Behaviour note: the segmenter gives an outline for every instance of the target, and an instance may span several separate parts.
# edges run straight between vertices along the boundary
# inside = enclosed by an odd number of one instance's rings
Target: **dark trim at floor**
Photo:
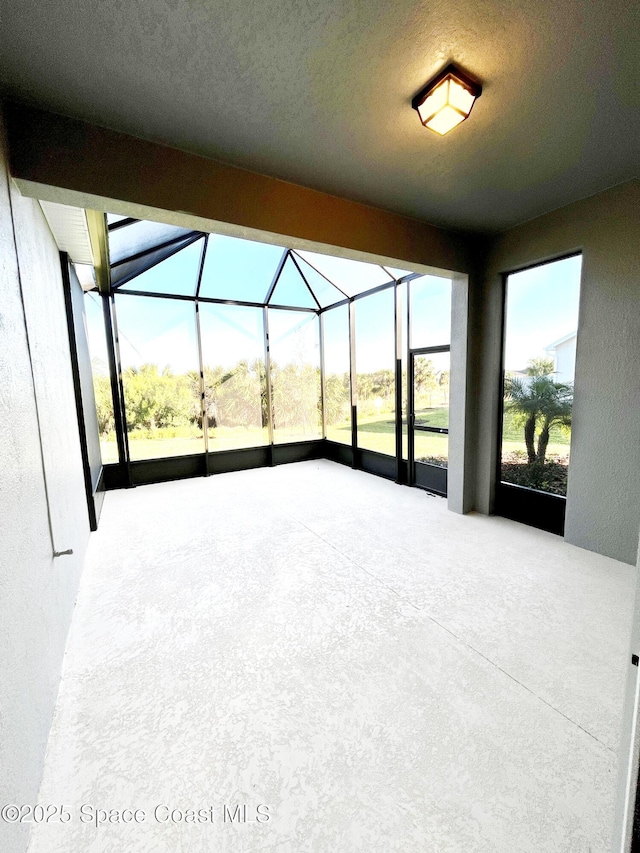
[[[352,446],[325,439],[318,439],[313,441],[278,444],[253,448],[222,451],[175,457],[133,461],[129,465],[131,484],[135,486],[218,474],[316,459],[326,459],[397,482],[398,474],[395,457],[364,449],[353,450]],[[126,465],[116,463],[103,466],[104,488],[108,490],[127,488],[129,472]],[[446,495],[446,470],[427,465],[419,467],[429,469],[416,485],[440,495]],[[407,463],[403,460],[399,468],[401,481],[406,483]]]
[[[325,458],[332,461],[351,467],[353,466],[353,452],[351,444],[343,444],[326,439],[324,442]]]
[[[396,458],[372,451],[358,448],[355,455],[355,468],[395,481],[397,472],[396,465]]]
[[[418,487],[434,493],[444,497],[447,495],[448,472],[446,468],[417,461],[414,464],[415,469],[414,474],[414,485]]]
[[[517,485],[502,483],[496,484],[495,514],[562,536],[564,532],[566,505],[566,498],[562,496],[551,494]]]
[[[244,470],[326,457],[323,440],[311,441],[235,450],[222,451],[156,459],[132,461],[130,465],[131,481],[133,486],[143,485]],[[128,474],[126,465],[117,463],[104,466],[104,483],[107,490],[126,488]]]

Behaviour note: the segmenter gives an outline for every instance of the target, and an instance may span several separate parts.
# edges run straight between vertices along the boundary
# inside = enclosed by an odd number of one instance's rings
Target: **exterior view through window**
[[[410,316],[410,341],[413,413],[413,436],[415,461],[446,468],[448,464],[449,390],[450,380],[451,302],[451,280],[432,276],[424,276],[409,282]]]
[[[342,305],[323,313],[323,320],[325,377],[325,403],[326,435],[328,439],[340,443],[350,445],[352,441],[351,427],[350,356],[349,313],[349,305]]]
[[[502,482],[566,497],[570,448],[581,267],[581,256],[577,255],[511,274],[507,278],[504,353],[504,393],[500,476]]]
[[[445,494],[448,459],[449,393],[452,282],[449,278],[153,222],[107,215],[111,281],[86,291],[85,301],[103,463],[126,465],[154,460],[170,461],[170,471],[197,470],[187,458],[207,454],[207,463],[218,452],[263,451],[246,455],[249,463],[295,453],[279,446],[327,440],[343,447],[335,452],[360,467]]]
[[[202,421],[200,416],[198,355],[194,313],[189,303],[177,300],[155,299],[127,295],[120,298],[117,305],[118,332],[130,455],[132,460],[192,454],[203,451]]]
[[[203,366],[204,404],[208,427],[208,448],[210,452],[259,446],[268,443],[262,309],[254,307],[203,303],[199,311]]]
[[[102,302],[96,291],[85,293],[85,313],[86,331],[92,368],[94,392],[100,442],[102,465],[118,462],[118,452],[115,436],[114,414],[108,356]]]
[[[358,299],[355,304],[355,354],[357,377],[357,439],[359,448],[375,451],[395,457],[395,392],[394,293],[389,289]]]
[[[271,358],[270,369],[272,389],[272,416],[274,441],[280,443],[322,438],[319,339],[319,323],[317,315],[269,308],[269,333],[271,344]]]

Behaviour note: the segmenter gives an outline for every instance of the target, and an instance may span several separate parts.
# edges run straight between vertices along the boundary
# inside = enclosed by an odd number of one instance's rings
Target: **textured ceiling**
[[[2,88],[38,105],[136,135],[445,226],[486,231],[501,230],[638,175],[640,129],[639,56],[640,7],[632,0],[498,0],[420,3],[415,0],[112,0],[88,3],[58,0],[55,4],[2,0],[0,51]],[[409,103],[418,89],[450,59],[480,79],[484,88],[469,120],[443,138],[423,129]]]

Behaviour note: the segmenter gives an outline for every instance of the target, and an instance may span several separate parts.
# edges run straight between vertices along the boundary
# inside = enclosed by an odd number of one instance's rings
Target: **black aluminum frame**
[[[310,458],[328,458],[403,483],[410,483],[409,467],[403,458],[402,387],[403,351],[402,328],[402,285],[424,274],[415,272],[397,279],[381,264],[390,280],[351,297],[306,259],[298,256],[294,249],[284,249],[263,302],[200,296],[200,291],[209,237],[207,233],[194,231],[118,262],[117,266],[127,261],[179,243],[178,251],[202,239],[202,249],[194,294],[172,294],[137,290],[126,286],[135,276],[102,291],[105,326],[114,409],[114,421],[119,463],[104,465],[105,488],[119,488],[194,476],[206,476],[217,473]],[[129,450],[115,295],[159,299],[171,299],[193,303],[200,379],[201,413],[203,428],[203,453],[132,461]],[[261,308],[263,312],[265,374],[269,443],[256,447],[210,452],[208,442],[208,423],[205,404],[204,371],[199,303]],[[302,442],[274,443],[270,342],[269,335],[269,309],[311,313],[318,316],[320,348],[320,399],[322,415],[322,437]],[[355,304],[358,300],[390,288],[394,290],[395,400],[396,406],[395,441],[396,457],[359,448],[357,436],[357,388],[355,338]],[[324,332],[324,312],[348,305],[351,415],[351,445],[345,445],[326,439]],[[316,308],[270,303],[284,267],[290,257],[315,303]],[[321,306],[304,272],[305,263],[345,297],[325,306]],[[126,219],[106,227],[109,232],[133,223],[136,219]],[[410,331],[410,300],[407,286],[407,331]],[[444,494],[446,490],[436,483],[435,493]],[[147,267],[152,268],[163,261],[166,257]]]
[[[450,352],[452,348],[448,345],[414,348],[408,347],[407,382],[407,412],[408,446],[407,477],[409,485],[413,485],[446,496],[447,492],[447,468],[424,462],[418,462],[415,458],[415,430],[440,434],[449,434],[449,428],[417,426],[415,422],[415,394],[414,381],[415,375],[414,360],[416,355],[423,355]],[[410,330],[408,336],[410,338]]]
[[[502,279],[500,361],[497,444],[495,479],[495,489],[493,512],[498,515],[562,536],[564,532],[566,511],[566,497],[502,481],[502,449],[504,422],[505,361],[506,326],[507,318],[506,313],[508,278],[514,274],[580,255],[583,251],[578,249],[506,271],[502,273]]]
[[[190,235],[186,234],[178,238],[174,238],[152,248],[127,257],[119,261],[110,264],[110,269],[114,269],[127,263],[133,260],[140,259],[154,254],[160,250],[175,247],[175,249],[167,254],[161,257],[145,268],[145,272],[162,263],[189,246],[208,236],[198,232],[194,232]],[[125,277],[113,286],[113,290],[118,290],[130,281],[142,274],[138,270]]]
[[[94,491],[90,465],[86,423],[84,415],[83,400],[79,361],[79,356],[76,338],[77,333],[76,322],[74,315],[70,269],[70,262],[68,253],[60,251],[59,255],[61,268],[64,300],[70,351],[70,361],[73,384],[84,481],[90,530],[97,530],[104,494],[102,468],[99,474],[96,488]]]
[[[129,472],[119,463],[106,464],[103,468],[105,489],[109,490],[196,477],[201,477],[223,473],[277,465],[320,458],[327,458],[323,439],[318,439],[306,442],[296,442],[203,453],[132,461]]]
[[[395,410],[396,414],[395,425],[396,474],[395,478],[397,483],[408,482],[408,472],[403,460],[402,407],[402,299],[401,284],[396,283],[394,297],[395,377]]]
[[[113,223],[107,223],[107,229],[108,233],[118,229],[135,223],[139,221],[137,218],[131,217],[124,217],[124,218]]]

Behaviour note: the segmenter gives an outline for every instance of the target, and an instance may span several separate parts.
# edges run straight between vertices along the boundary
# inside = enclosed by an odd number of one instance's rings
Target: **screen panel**
[[[300,255],[296,254],[296,261],[304,277],[311,288],[315,297],[320,305],[323,308],[344,300],[347,296],[342,291],[331,283],[322,275],[305,261]]]
[[[323,313],[324,340],[326,437],[330,440],[345,444],[351,445],[351,406],[349,320],[348,305],[343,305]]]
[[[282,247],[220,235],[209,235],[200,293],[202,297],[245,301],[263,304],[284,251]]]
[[[291,257],[288,257],[281,271],[275,288],[269,301],[269,305],[275,305],[312,308],[317,310],[318,307],[305,281],[301,275]]]
[[[395,435],[395,320],[394,289],[390,288],[357,300],[354,304],[355,314],[355,355],[357,378],[357,447],[396,456]]]
[[[108,234],[110,262],[117,265],[125,259],[138,256],[171,242],[189,238],[194,232],[190,229],[162,223],[143,220],[136,220],[112,231]]]
[[[414,412],[415,416],[414,443],[414,457],[416,462],[422,462],[447,468],[448,462],[448,435],[428,430],[449,429],[450,352],[442,352],[414,355]]]
[[[132,278],[121,285],[122,289],[164,294],[195,295],[203,244],[203,237],[176,252],[166,259],[161,261],[139,275]]]
[[[451,310],[452,280],[429,275],[409,281],[410,315],[410,347],[415,348],[448,345],[451,339]]]
[[[271,372],[274,443],[281,443],[322,438],[319,330],[319,320],[318,315],[268,308]]]
[[[115,303],[122,368],[130,459],[137,460],[201,453],[204,449],[201,417],[199,367],[196,333],[195,304],[190,302],[117,293]]]
[[[95,290],[84,295],[86,329],[91,363],[102,464],[119,462],[115,432],[114,413],[102,300]]]
[[[268,443],[266,388],[264,349],[263,309],[231,305],[217,305],[203,303],[199,305],[206,409],[208,421],[208,452],[261,446]]]
[[[345,293],[349,296],[353,296],[390,281],[392,278],[381,266],[353,260],[303,251],[296,252]]]

